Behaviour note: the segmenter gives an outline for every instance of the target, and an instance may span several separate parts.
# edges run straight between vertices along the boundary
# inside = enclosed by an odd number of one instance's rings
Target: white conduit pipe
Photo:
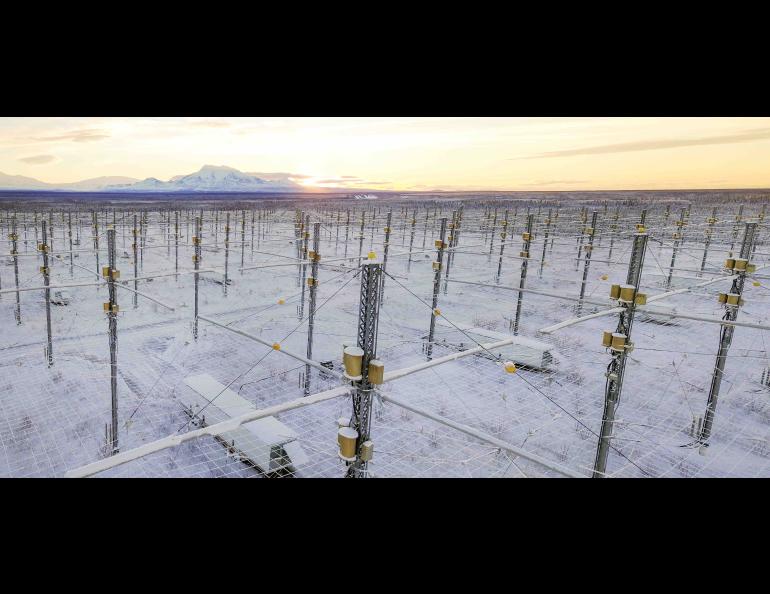
[[[649,310],[646,306],[637,306],[637,310],[643,311],[648,315],[687,319],[712,323],[728,326],[744,327],[763,330],[770,330],[770,326],[746,322],[730,321],[724,320],[720,318],[714,318],[703,316],[698,316],[687,314],[682,314],[675,311],[669,312],[662,312],[653,310]]]
[[[446,362],[455,360],[482,352],[499,348],[512,344],[516,338],[511,338],[492,343],[487,343],[475,348],[450,354],[430,361],[420,363],[413,366],[390,372],[385,372],[383,378],[384,382],[392,381],[413,373],[427,369]]]
[[[616,307],[596,313],[576,318],[569,319],[547,327],[539,329],[538,332],[546,334],[549,334],[555,331],[568,326],[592,319],[624,311],[624,308]]]
[[[252,411],[213,425],[178,435],[172,435],[78,468],[67,471],[64,475],[67,478],[83,478],[118,466],[156,452],[179,445],[185,442],[205,435],[216,436],[226,432],[234,430],[245,423],[283,412],[300,408],[348,394],[350,387],[339,387],[333,389],[266,408]]]
[[[570,469],[531,453],[467,425],[459,423],[433,413],[429,411],[404,402],[389,395],[381,394],[382,400],[392,403],[400,407],[445,425],[489,443],[507,451],[571,478],[587,478],[582,475]]]
[[[103,284],[107,284],[106,281],[97,281],[95,282],[60,285],[51,285],[48,287],[43,286],[35,287],[27,287],[13,288],[0,290],[0,294],[20,292],[29,291],[51,289],[63,289],[76,287],[95,286]]]
[[[533,289],[520,289],[516,287],[511,287],[500,285],[494,285],[449,278],[451,279],[445,279],[449,282],[453,282],[480,286],[490,288],[501,289],[511,291],[536,294],[538,295],[573,301],[579,301],[581,300],[577,297]],[[587,303],[595,305],[607,306],[607,303],[599,300],[583,299],[583,303]]]
[[[172,311],[175,311],[175,308],[162,302],[159,300],[151,296],[123,285],[124,284],[116,283],[116,287],[127,290],[138,295],[156,303]]]

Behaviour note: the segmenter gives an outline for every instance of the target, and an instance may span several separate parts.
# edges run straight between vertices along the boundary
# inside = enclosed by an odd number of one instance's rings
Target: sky
[[[444,117],[340,118],[238,118],[231,117],[169,118],[81,118],[0,118],[0,173],[32,177],[50,183],[65,183],[103,176],[154,177],[162,180],[199,170],[204,165],[226,165],[247,172],[285,172],[304,185],[400,190],[515,190],[519,191],[657,189],[770,188],[770,118],[578,118],[448,118]]]

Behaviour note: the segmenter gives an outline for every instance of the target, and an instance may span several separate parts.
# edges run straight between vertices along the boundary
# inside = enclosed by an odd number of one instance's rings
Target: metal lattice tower
[[[613,430],[615,415],[621,394],[627,356],[628,352],[632,346],[630,339],[635,310],[635,295],[638,290],[643,266],[648,237],[647,232],[637,232],[634,236],[626,284],[634,287],[630,300],[619,301],[619,306],[624,309],[619,315],[617,328],[613,340],[618,336],[622,336],[622,344],[616,342],[616,346],[610,346],[612,358],[606,373],[605,401],[599,438],[593,472],[593,478],[600,478],[605,476],[607,461]]]
[[[704,250],[700,268],[700,270],[698,273],[698,277],[702,276],[706,263],[707,259],[708,251],[712,237],[714,225],[717,221],[716,216],[717,208],[713,207],[711,217],[707,220],[708,226],[705,232]]]
[[[500,282],[500,277],[502,269],[503,257],[504,250],[505,246],[505,241],[507,236],[508,218],[509,212],[510,211],[506,210],[504,220],[501,225],[503,230],[500,233],[501,242],[500,243],[500,251],[496,277],[495,282],[498,283]]]
[[[382,272],[380,263],[365,263],[361,268],[361,286],[358,323],[357,346],[363,351],[361,379],[354,382],[353,397],[353,408],[350,426],[357,431],[358,435],[356,446],[356,460],[349,464],[346,474],[348,478],[361,478],[366,477],[368,462],[361,460],[359,453],[362,444],[370,439],[373,386],[369,383],[368,370],[370,361],[376,358],[376,342],[379,311],[379,300],[380,278]]]
[[[452,221],[449,225],[449,229],[450,233],[448,237],[448,246],[450,250],[447,254],[445,265],[445,272],[443,288],[444,295],[447,295],[448,289],[448,282],[452,258],[453,251],[450,249],[454,247],[455,235],[455,230],[457,222],[458,211],[452,211]]]
[[[586,285],[593,247],[596,229],[598,212],[594,211],[592,217],[591,227],[585,230],[585,232],[588,236],[588,243],[585,247],[584,266],[579,299],[577,306],[577,315],[581,314]]]
[[[96,211],[93,211],[92,214],[93,225],[92,229],[94,249],[95,250],[96,266],[97,274],[100,274],[99,253],[99,247],[98,224],[98,219]]]
[[[524,289],[527,273],[528,263],[530,255],[530,249],[533,236],[534,215],[530,213],[527,217],[527,230],[523,234],[523,250],[520,255],[523,259],[521,265],[520,282],[515,317],[511,327],[514,335],[518,335],[521,312],[522,308],[523,293],[520,289]]]
[[[539,278],[542,278],[543,268],[545,263],[549,234],[551,223],[552,209],[549,209],[548,216],[545,221],[545,225],[543,249],[539,269]]]
[[[676,223],[678,230],[673,234],[674,242],[668,277],[666,281],[666,288],[670,287],[678,250],[683,237],[683,230],[685,223],[685,209],[682,209],[680,218]]]
[[[728,351],[732,342],[735,326],[721,326],[719,348],[712,376],[704,419],[699,439],[700,444],[707,445],[710,438]],[[735,269],[736,277],[733,281],[730,294],[726,296],[725,305],[725,312],[722,319],[726,321],[733,321],[737,319],[747,272],[747,264],[741,269]],[[745,231],[739,257],[747,262],[750,256],[757,226],[757,223],[745,223]]]

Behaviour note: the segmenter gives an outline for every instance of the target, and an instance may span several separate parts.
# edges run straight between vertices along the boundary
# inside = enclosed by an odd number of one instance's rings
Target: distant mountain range
[[[249,173],[225,166],[204,165],[199,171],[190,174],[174,176],[166,182],[152,177],[143,180],[127,177],[100,177],[72,183],[51,184],[33,178],[17,175],[8,175],[0,172],[0,190],[23,190],[123,192],[260,192],[317,192],[340,191],[340,188],[316,188],[300,185],[291,179],[290,174],[280,173]]]

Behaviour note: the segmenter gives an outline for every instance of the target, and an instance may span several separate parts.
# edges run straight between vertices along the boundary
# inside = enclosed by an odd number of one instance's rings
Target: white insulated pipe
[[[343,386],[269,407],[248,412],[228,420],[182,434],[169,436],[143,445],[138,447],[69,471],[64,474],[65,478],[81,478],[90,476],[118,466],[156,452],[176,446],[193,439],[207,435],[216,436],[235,429],[245,423],[277,414],[283,412],[300,408],[348,394],[351,388]]]

